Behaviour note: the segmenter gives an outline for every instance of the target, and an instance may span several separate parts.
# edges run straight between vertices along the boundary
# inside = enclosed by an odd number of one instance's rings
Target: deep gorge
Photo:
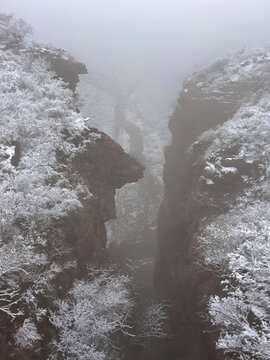
[[[171,139],[164,129],[170,108],[147,109],[142,79],[125,88],[121,82],[103,75],[92,73],[63,49],[27,43],[23,35],[30,31],[26,23],[17,21],[11,14],[0,16],[1,96],[0,109],[2,114],[0,140],[1,179],[0,308],[0,359],[37,360],[226,360],[269,360],[269,248],[269,115],[270,53],[268,47],[241,50],[190,75],[185,81],[168,123]],[[161,150],[166,143],[163,179]],[[101,121],[99,130],[91,117]]]

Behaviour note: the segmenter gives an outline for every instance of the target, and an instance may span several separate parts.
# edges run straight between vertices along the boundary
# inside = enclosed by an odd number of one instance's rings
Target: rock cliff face
[[[64,50],[59,48],[49,47],[43,47],[38,44],[34,45],[36,46],[32,46],[26,51],[31,53],[34,57],[38,58],[42,58],[49,63],[56,74],[58,78],[60,78],[64,80],[72,91],[75,92],[77,84],[79,81],[79,75],[83,74],[87,74],[86,66],[82,63],[75,60],[68,52]]]
[[[89,201],[85,202],[85,207],[75,215],[73,219],[67,219],[69,224],[66,228],[67,235],[66,239],[75,247],[80,262],[87,261],[98,251],[106,247],[107,237],[105,226],[106,221],[116,218],[115,195],[115,190],[120,188],[126,184],[138,181],[143,175],[144,167],[134,158],[125,153],[121,146],[104,133],[94,128],[85,131],[82,136],[73,140],[78,147],[89,138],[95,138],[94,142],[89,141],[86,147],[86,151],[80,154],[73,159],[73,170],[81,175],[80,177],[93,195]]]
[[[208,68],[192,75],[184,83],[177,107],[170,121],[169,126],[172,136],[172,144],[165,149],[166,161],[164,171],[165,197],[160,209],[158,224],[158,246],[155,276],[155,286],[159,292],[166,295],[172,301],[171,324],[172,340],[169,345],[171,355],[167,359],[180,360],[212,360],[223,359],[224,355],[214,347],[219,334],[206,319],[206,308],[211,295],[221,294],[220,279],[216,272],[207,270],[207,266],[199,261],[200,255],[197,242],[198,231],[203,231],[204,227],[213,216],[226,213],[230,207],[251,185],[245,179],[250,178],[255,184],[261,176],[257,162],[248,160],[248,156],[240,155],[241,134],[233,144],[224,146],[221,138],[215,154],[206,161],[205,152],[216,142],[215,135],[203,138],[198,136],[212,128],[222,129],[222,125],[232,118],[235,125],[242,118],[250,118],[244,111],[249,107],[256,107],[265,96],[269,87],[269,50],[257,50],[239,52],[227,59],[219,61]],[[212,169],[212,163],[218,164],[219,174]]]

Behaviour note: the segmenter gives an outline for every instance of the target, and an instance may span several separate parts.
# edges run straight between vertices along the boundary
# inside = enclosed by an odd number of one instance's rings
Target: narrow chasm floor
[[[155,259],[156,230],[148,230],[142,234],[141,239],[136,242],[127,242],[119,244],[112,244],[107,248],[109,261],[119,266],[123,272],[131,276],[136,302],[136,308],[133,323],[135,331],[135,340],[127,348],[123,360],[164,360],[168,358],[167,350],[168,340],[168,319],[167,314],[169,306],[167,301],[156,294],[153,284]]]

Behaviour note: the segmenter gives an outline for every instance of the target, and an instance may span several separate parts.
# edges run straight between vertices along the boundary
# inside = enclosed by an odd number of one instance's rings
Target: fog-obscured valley
[[[1,181],[0,294],[0,359],[140,360],[270,360],[269,264],[270,245],[269,232],[269,153],[270,23],[270,4],[268,0],[192,0],[188,2],[173,0],[77,0],[0,0],[0,110],[2,115],[0,138]]]

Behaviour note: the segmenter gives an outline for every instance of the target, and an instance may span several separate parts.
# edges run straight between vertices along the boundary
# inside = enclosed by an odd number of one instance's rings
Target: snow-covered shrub
[[[210,300],[209,311],[213,324],[217,326],[221,329],[221,334],[217,344],[218,348],[223,349],[225,353],[237,355],[238,358],[247,360],[253,359],[270,360],[270,286],[269,282],[270,274],[270,240],[268,231],[268,238],[262,239],[258,238],[256,241],[247,241],[241,246],[237,250],[234,254],[230,254],[229,268],[230,272],[228,279],[223,282],[227,294],[224,298],[214,297]]]
[[[130,279],[126,276],[113,273],[109,270],[92,271],[89,281],[77,281],[69,292],[67,300],[57,301],[58,310],[51,315],[50,320],[59,332],[59,340],[54,342],[55,349],[66,359],[71,360],[104,360],[115,359],[117,355],[116,346],[113,341],[119,332],[127,336],[131,336],[131,329],[128,323],[128,318],[134,306],[129,288],[130,284]]]
[[[270,46],[261,48],[259,47],[243,49],[234,53],[226,58],[215,62],[210,66],[197,72],[192,74],[183,84],[186,93],[192,92],[194,88],[197,89],[197,93],[194,93],[194,96],[198,96],[202,99],[217,100],[221,103],[230,103],[238,108],[244,103],[250,102],[255,103],[265,94],[265,90],[269,89],[270,81],[268,76],[270,68]]]
[[[168,338],[168,330],[167,326],[168,316],[168,307],[165,302],[159,301],[153,301],[146,303],[142,304],[143,308],[140,314],[138,321],[137,336],[136,341],[142,342],[145,338]]]
[[[251,204],[246,204],[243,199],[239,199],[239,204],[236,205],[225,214],[214,217],[210,223],[204,226],[199,234],[199,244],[198,248],[203,257],[203,263],[210,267],[213,267],[222,274],[228,267],[230,259],[229,255],[234,252],[247,241],[254,241],[254,243],[261,241],[268,236],[270,229],[269,216],[270,218],[270,208],[268,203],[263,201],[258,200]]]
[[[32,28],[21,19],[18,20],[13,17],[13,15],[0,13],[0,48],[5,50],[8,49],[17,49],[23,47],[25,37],[31,34]]]
[[[37,329],[35,325],[31,319],[25,319],[23,324],[18,330],[15,336],[15,340],[17,344],[23,348],[32,348],[36,343],[42,339],[40,335],[38,334]]]

